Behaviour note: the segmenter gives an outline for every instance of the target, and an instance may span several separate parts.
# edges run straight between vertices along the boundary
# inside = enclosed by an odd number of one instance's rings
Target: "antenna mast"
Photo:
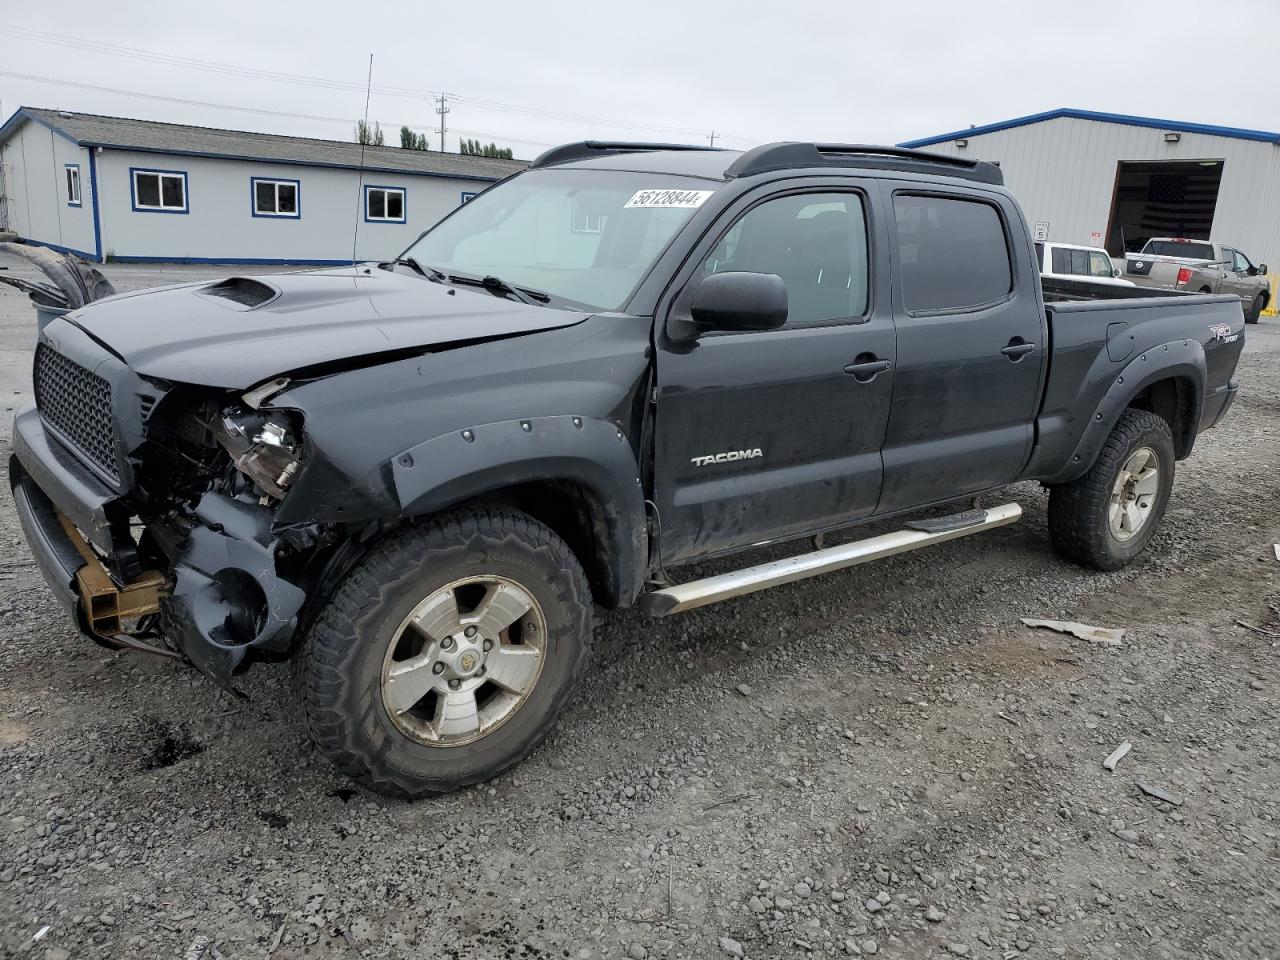
[[[357,261],[357,246],[359,225],[361,217],[361,207],[364,202],[363,188],[364,164],[365,151],[370,134],[368,126],[368,119],[371,94],[371,84],[373,57],[371,52],[369,59],[366,93],[366,102],[363,123],[363,135],[361,139],[361,146],[358,177],[357,202],[353,227],[352,254],[352,260],[353,266]]]

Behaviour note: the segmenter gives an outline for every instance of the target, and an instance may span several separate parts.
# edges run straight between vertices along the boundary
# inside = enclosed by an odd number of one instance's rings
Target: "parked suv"
[[[19,517],[38,565],[82,634],[106,645],[175,652],[223,686],[253,662],[293,660],[309,733],[336,766],[370,788],[410,797],[491,778],[533,750],[567,703],[588,662],[595,605],[663,615],[1013,523],[1020,507],[974,501],[1017,480],[1049,485],[1048,535],[1060,554],[1099,570],[1134,559],[1155,534],[1170,498],[1176,464],[1232,404],[1244,320],[1237,296],[1162,296],[1041,279],[1029,232],[995,165],[892,148],[781,143],[745,151],[588,142],[557,148],[459,208],[391,262],[201,283],[109,298],[54,319],[41,334],[33,363],[35,402],[16,413],[10,475]],[[687,579],[688,564],[893,517],[899,529],[702,579]],[[919,511],[963,499],[959,512]]]

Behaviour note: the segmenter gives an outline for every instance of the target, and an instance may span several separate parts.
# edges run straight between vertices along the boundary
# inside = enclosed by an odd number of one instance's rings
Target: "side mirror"
[[[785,284],[779,275],[747,272],[726,272],[707,276],[702,280],[694,294],[690,310],[694,323],[705,328],[727,331],[752,331],[777,329],[785,323],[788,313],[788,298]]]
[[[1112,275],[1113,278],[1121,278],[1121,271],[1117,268],[1113,268]]]
[[[1264,276],[1268,274],[1268,268],[1266,264],[1262,263],[1257,266],[1257,275]]]

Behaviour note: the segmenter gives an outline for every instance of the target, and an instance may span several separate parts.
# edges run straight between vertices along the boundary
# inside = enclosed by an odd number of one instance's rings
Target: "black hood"
[[[65,317],[110,349],[140,374],[181,383],[241,389],[289,372],[380,354],[519,335],[577,324],[590,315],[530,305],[471,288],[445,286],[418,277],[374,268],[358,267],[300,273],[247,277],[126,294],[95,302]]]

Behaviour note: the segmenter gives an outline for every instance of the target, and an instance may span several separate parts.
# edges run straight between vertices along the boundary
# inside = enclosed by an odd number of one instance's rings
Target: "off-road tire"
[[[347,575],[316,620],[299,653],[296,682],[309,735],[320,751],[342,772],[370,790],[407,799],[448,792],[489,779],[524,758],[540,744],[571,697],[589,659],[592,631],[592,598],[582,567],[565,542],[545,525],[516,510],[497,506],[474,508],[410,525],[374,547]],[[547,623],[543,667],[532,692],[508,722],[473,742],[453,746],[427,745],[402,732],[387,712],[381,691],[382,671],[388,645],[415,604],[432,591],[468,573],[502,576],[518,583],[539,603]]]
[[[1048,529],[1054,549],[1065,558],[1097,570],[1114,570],[1127,564],[1145,548],[1162,520],[1171,491],[1175,466],[1175,455],[1171,430],[1164,419],[1148,411],[1129,409],[1122,414],[1091,468],[1075,481],[1051,487],[1048,511]],[[1150,514],[1140,530],[1128,541],[1118,541],[1110,530],[1108,513],[1114,484],[1123,466],[1133,452],[1144,446],[1154,451],[1159,461],[1159,487]]]
[[[1266,304],[1266,296],[1260,293],[1254,299],[1250,310],[1245,311],[1245,322],[1251,324],[1255,324],[1259,322],[1262,312],[1265,308]]]

